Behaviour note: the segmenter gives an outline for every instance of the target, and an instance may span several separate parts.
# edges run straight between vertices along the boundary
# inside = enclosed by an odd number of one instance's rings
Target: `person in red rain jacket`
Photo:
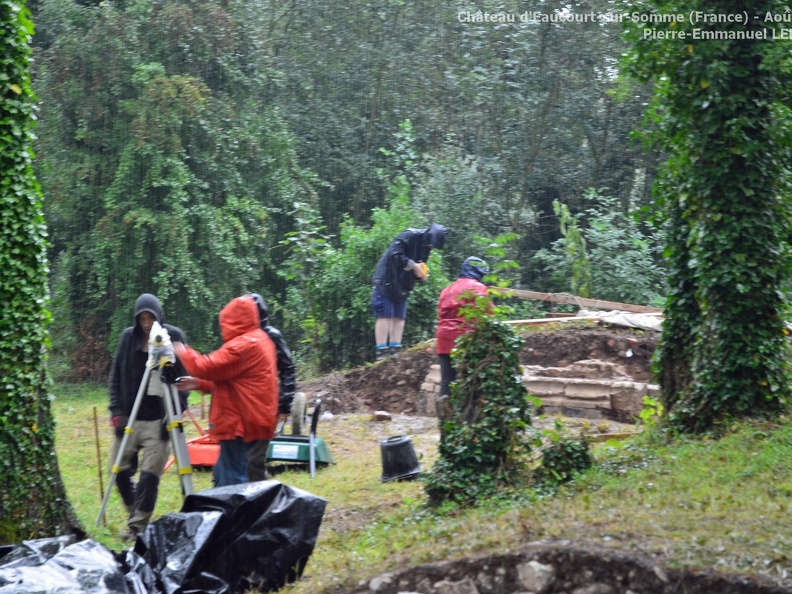
[[[483,278],[489,271],[487,263],[478,257],[469,257],[463,262],[459,279],[444,289],[440,294],[438,306],[438,323],[436,333],[436,352],[439,362],[441,374],[441,386],[437,404],[439,417],[444,418],[448,411],[447,404],[449,393],[449,385],[456,377],[456,371],[451,362],[450,354],[458,337],[467,331],[465,320],[460,314],[460,310],[464,305],[472,303],[475,295],[487,295],[487,286],[481,282]]]
[[[275,433],[279,397],[277,363],[274,343],[260,327],[258,309],[253,299],[246,296],[234,298],[219,313],[219,322],[224,343],[221,348],[205,356],[180,343],[174,343],[174,350],[179,360],[191,375],[179,383],[179,389],[199,389],[212,395],[209,419],[209,432],[220,442],[220,456],[214,468],[214,486],[232,485],[266,478],[266,468],[256,469],[248,467],[249,451],[266,450]],[[255,458],[265,461],[266,455]]]

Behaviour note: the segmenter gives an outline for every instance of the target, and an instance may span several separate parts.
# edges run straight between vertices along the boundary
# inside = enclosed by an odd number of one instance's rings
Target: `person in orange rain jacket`
[[[179,360],[191,375],[180,380],[179,389],[198,389],[212,395],[209,419],[209,431],[220,443],[220,456],[214,468],[214,484],[218,487],[266,479],[266,450],[275,433],[279,401],[277,362],[274,343],[260,327],[258,309],[253,299],[247,296],[234,298],[219,313],[219,322],[224,343],[221,348],[207,355],[203,355],[191,348],[180,343],[174,343],[174,350]],[[248,466],[248,456],[261,462],[262,468]],[[262,450],[265,456],[252,455]]]

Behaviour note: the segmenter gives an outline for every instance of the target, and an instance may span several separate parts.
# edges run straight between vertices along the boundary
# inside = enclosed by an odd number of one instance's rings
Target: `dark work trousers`
[[[438,354],[439,365],[441,374],[440,395],[450,395],[450,383],[456,379],[456,370],[453,365],[451,359],[450,354]]]
[[[257,440],[249,443],[248,454],[248,463],[247,472],[249,481],[252,482],[267,480],[269,478],[267,474],[267,456],[270,440]]]
[[[438,418],[442,421],[450,419],[452,415],[452,409],[450,401],[450,383],[456,379],[456,370],[453,365],[449,354],[438,354],[438,358],[441,375],[440,391],[436,400],[436,411]]]

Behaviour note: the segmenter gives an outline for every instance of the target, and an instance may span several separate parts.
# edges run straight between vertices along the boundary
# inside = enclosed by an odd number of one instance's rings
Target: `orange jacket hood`
[[[259,318],[258,309],[252,298],[245,296],[235,298],[222,309],[219,315],[219,323],[223,340],[227,342],[239,336],[259,328]]]

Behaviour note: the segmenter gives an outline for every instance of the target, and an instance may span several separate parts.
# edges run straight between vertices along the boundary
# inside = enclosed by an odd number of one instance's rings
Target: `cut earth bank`
[[[656,346],[657,333],[588,322],[573,322],[551,329],[545,328],[524,332],[525,343],[520,352],[524,384],[530,393],[543,399],[544,413],[591,419],[606,419],[631,424],[640,412],[644,395],[656,395],[657,389],[650,381],[650,361]],[[317,380],[299,383],[300,389],[322,399],[324,409],[336,414],[383,411],[393,414],[434,416],[434,399],[439,386],[439,372],[432,342],[405,351],[380,363],[354,369],[345,373],[337,372]]]
[[[715,573],[668,569],[661,561],[645,555],[610,549],[584,542],[544,541],[526,544],[524,551],[478,556],[427,565],[375,576],[353,589],[337,589],[337,593],[362,594],[635,594],[705,593],[709,594],[788,593],[792,590],[752,579]],[[527,331],[519,359],[524,367],[523,381],[530,392],[542,398],[545,414],[562,414],[565,420],[580,427],[581,420],[595,426],[594,433],[619,433],[634,429],[630,423],[642,408],[643,395],[656,396],[656,387],[650,383],[650,365],[657,339],[657,333],[602,324],[577,322]],[[299,389],[322,401],[323,409],[335,415],[384,412],[393,416],[393,430],[413,435],[437,431],[437,423],[432,419],[434,396],[439,380],[432,343],[424,343],[383,362],[297,384]]]

